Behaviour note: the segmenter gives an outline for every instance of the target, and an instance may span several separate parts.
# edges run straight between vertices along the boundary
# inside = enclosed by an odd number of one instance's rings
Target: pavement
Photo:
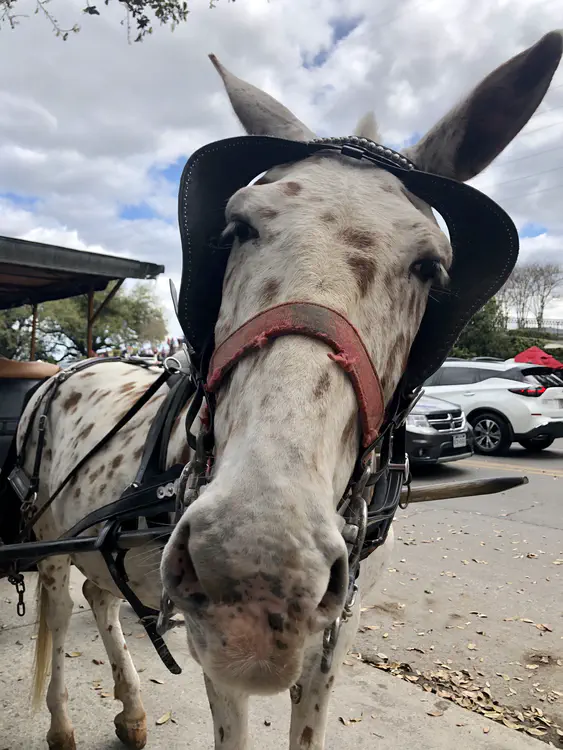
[[[380,593],[364,610],[360,632],[334,689],[325,750],[388,750],[415,745],[418,750],[450,750],[455,746],[477,750],[542,750],[548,740],[561,747],[555,724],[563,725],[563,620],[562,577],[563,545],[561,501],[563,450],[555,448],[535,458],[516,450],[507,458],[490,460],[479,457],[417,474],[417,484],[526,472],[531,484],[503,494],[414,505],[399,514],[395,527],[397,544],[392,566],[385,574]],[[200,670],[191,659],[180,627],[167,635],[168,644],[184,672],[173,677],[160,662],[128,604],[122,606],[122,621],[132,655],[140,674],[148,719],[150,748],[204,750],[213,748],[211,720]],[[79,750],[116,750],[121,746],[113,734],[113,718],[121,706],[114,701],[110,667],[91,615],[81,593],[82,575],[73,568],[72,589],[75,607],[67,642],[67,680],[69,704]],[[49,721],[46,707],[33,716],[28,706],[34,642],[33,575],[27,575],[28,611],[23,619],[16,616],[13,589],[5,580],[0,582],[0,750],[43,750]],[[253,749],[282,750],[288,747],[289,705],[288,695],[252,699],[250,717]],[[172,719],[158,726],[155,721],[170,711]],[[538,732],[539,740],[521,730],[524,726]]]

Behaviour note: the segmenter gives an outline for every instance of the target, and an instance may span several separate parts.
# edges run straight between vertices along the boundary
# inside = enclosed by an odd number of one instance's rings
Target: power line
[[[507,184],[522,180],[529,179],[533,177],[556,171],[563,169],[563,165],[559,165],[561,166],[554,167],[544,170],[535,172],[528,175],[518,176],[501,182],[495,183],[490,183],[490,187],[498,187]],[[480,187],[487,187],[488,185],[486,184]]]

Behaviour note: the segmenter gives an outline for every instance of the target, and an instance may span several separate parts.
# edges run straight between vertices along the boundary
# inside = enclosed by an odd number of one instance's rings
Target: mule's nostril
[[[348,581],[348,563],[346,555],[341,555],[332,565],[330,571],[329,579],[326,591],[319,605],[319,608],[331,608],[337,603],[342,602],[346,594]]]
[[[189,595],[188,599],[190,603],[196,607],[201,608],[208,605],[209,599],[205,594],[197,592]]]

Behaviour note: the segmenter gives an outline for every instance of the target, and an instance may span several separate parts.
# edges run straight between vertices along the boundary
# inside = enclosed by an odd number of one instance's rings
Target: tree
[[[123,7],[124,17],[121,24],[126,26],[128,39],[131,39],[131,26],[136,25],[134,42],[142,41],[146,35],[153,33],[153,23],[158,22],[162,25],[167,25],[173,30],[181,23],[186,21],[189,13],[187,0],[116,0]],[[66,41],[71,33],[76,33],[80,31],[80,26],[77,22],[71,28],[63,28],[51,12],[48,7],[51,0],[35,0],[35,14],[41,14],[51,26],[57,37]],[[0,0],[0,28],[4,26],[13,29],[26,14],[18,14],[18,0]],[[89,16],[96,16],[101,14],[97,5],[91,4],[90,0],[85,0],[86,6],[82,9],[82,13]],[[209,0],[209,9],[214,8],[219,0]],[[103,0],[101,7],[109,5],[110,0]],[[227,0],[232,3],[236,0]]]
[[[506,306],[514,311],[517,321],[517,325],[520,329],[526,327],[529,312],[531,308],[531,297],[534,274],[529,265],[517,265],[511,274],[501,291],[500,296]]]
[[[138,284],[128,294],[121,289],[102,310],[93,327],[93,352],[108,347],[120,349],[127,345],[137,346],[147,342],[155,346],[166,337],[166,325],[162,308],[149,286],[145,284]],[[68,358],[73,359],[87,356],[87,296],[81,296],[42,303],[38,308],[37,341],[37,358],[58,362]],[[0,354],[9,358],[28,359],[31,334],[31,316],[29,308],[0,311]],[[94,296],[94,309],[99,306],[108,292],[97,292]]]
[[[517,330],[507,330],[506,325],[506,320],[500,300],[493,298],[469,321],[452,350],[452,356],[467,358],[478,356],[497,357],[504,360],[513,357],[520,352],[534,345],[543,347],[546,336],[539,337],[535,331]]]
[[[557,292],[563,279],[562,267],[558,264],[550,263],[533,263],[528,266],[531,274],[531,308],[536,319],[537,327],[541,329],[543,326],[545,307],[549,301],[557,296]]]

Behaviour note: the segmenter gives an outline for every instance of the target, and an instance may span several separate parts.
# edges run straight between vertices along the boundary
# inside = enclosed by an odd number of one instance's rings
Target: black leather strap
[[[171,373],[165,369],[161,374],[149,387],[133,405],[96,445],[76,464],[56,490],[41,507],[33,515],[22,532],[20,536],[23,540],[28,529],[32,528],[71,480],[77,473],[87,462],[93,456],[103,448],[120,429],[128,423],[170,377]]]
[[[95,525],[112,520],[124,521],[133,518],[152,516],[162,512],[173,513],[175,508],[175,497],[158,498],[156,492],[158,487],[169,482],[174,482],[180,475],[184,467],[180,464],[176,464],[166,472],[148,481],[139,488],[129,487],[118,500],[98,508],[87,515],[62,535],[60,539],[74,538]]]
[[[162,637],[156,630],[156,623],[158,615],[158,611],[144,605],[128,585],[123,563],[123,556],[120,557],[120,552],[114,557],[113,550],[117,549],[116,536],[119,526],[119,521],[109,521],[102,533],[103,537],[99,549],[102,555],[114,582],[133,609],[139,618],[159,656],[171,673],[180,674],[182,670],[169,651]]]

